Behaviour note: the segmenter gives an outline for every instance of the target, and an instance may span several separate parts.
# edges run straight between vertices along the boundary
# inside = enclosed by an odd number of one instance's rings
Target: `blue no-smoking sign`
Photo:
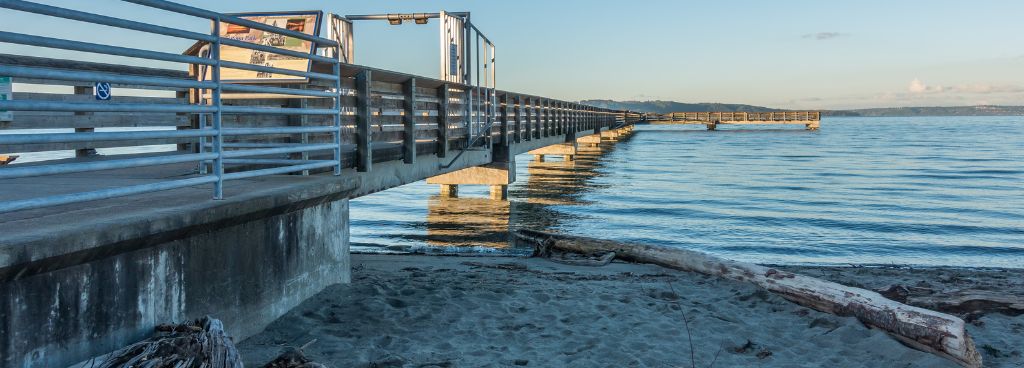
[[[94,93],[96,100],[104,100],[102,101],[110,100],[112,96],[111,93],[111,88],[110,83],[106,82],[97,82],[94,86]]]

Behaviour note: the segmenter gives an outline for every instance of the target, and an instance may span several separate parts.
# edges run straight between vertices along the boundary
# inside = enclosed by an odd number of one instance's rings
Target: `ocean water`
[[[530,155],[517,156],[517,182],[510,186],[509,201],[491,201],[484,186],[460,186],[460,198],[439,198],[437,186],[418,182],[351,201],[351,242],[355,251],[499,252],[526,253],[531,250],[509,248],[508,233],[510,229],[529,228],[619,240],[643,242],[704,251],[732,259],[762,263],[801,264],[901,264],[920,265],[1024,267],[1024,117],[925,117],[919,118],[825,118],[820,131],[810,132],[798,127],[725,126],[712,133],[691,125],[640,125],[629,139],[583,152],[572,163],[556,158],[536,163]]]

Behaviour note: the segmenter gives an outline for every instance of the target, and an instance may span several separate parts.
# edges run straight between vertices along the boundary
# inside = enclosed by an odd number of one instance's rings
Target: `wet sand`
[[[881,331],[869,329],[853,318],[839,317],[801,307],[751,285],[653,266],[615,262],[605,267],[568,266],[543,259],[499,257],[455,257],[353,254],[353,283],[329,287],[270,325],[265,331],[238,344],[248,366],[260,366],[274,357],[285,347],[309,344],[305,351],[310,358],[332,367],[711,367],[755,366],[760,367],[956,367],[952,362],[904,346]],[[1021,289],[1024,271],[870,268],[788,267],[787,269],[835,281],[875,288],[893,284],[912,285],[920,281],[957,283],[965,279],[988,286]],[[989,367],[1024,367],[1024,317],[990,313],[977,317],[968,328]]]

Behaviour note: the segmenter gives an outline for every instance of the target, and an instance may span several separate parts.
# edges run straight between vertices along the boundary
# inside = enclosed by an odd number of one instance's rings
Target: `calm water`
[[[507,230],[523,227],[696,249],[739,260],[759,262],[840,264],[855,263],[1024,267],[1024,117],[945,117],[937,118],[835,118],[824,120],[820,132],[808,132],[796,127],[782,129],[726,127],[716,132],[703,131],[702,126],[642,125],[625,141],[581,154],[576,162],[535,162],[528,154],[517,157],[517,182],[510,187],[509,202],[488,200],[486,186],[461,186],[459,199],[439,199],[437,186],[420,182],[354,200],[351,207],[353,249],[367,251],[422,249],[431,251],[528,252],[524,249],[508,249]]]

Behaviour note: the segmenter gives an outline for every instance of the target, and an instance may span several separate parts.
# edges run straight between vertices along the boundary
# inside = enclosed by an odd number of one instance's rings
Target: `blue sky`
[[[497,44],[498,86],[503,89],[572,100],[597,98],[742,103],[797,109],[990,104],[1024,104],[1024,1],[581,1],[393,1],[237,0],[203,1],[184,0],[180,2],[224,12],[313,9],[344,14],[401,12],[472,11],[474,23]],[[438,68],[437,21],[424,25],[387,26],[385,22],[356,22],[356,63],[434,77]],[[178,52],[190,42],[4,10],[0,30]],[[208,22],[111,0],[69,1],[48,0],[44,3],[200,31],[208,31]],[[0,52],[140,64],[108,57],[0,44]]]

